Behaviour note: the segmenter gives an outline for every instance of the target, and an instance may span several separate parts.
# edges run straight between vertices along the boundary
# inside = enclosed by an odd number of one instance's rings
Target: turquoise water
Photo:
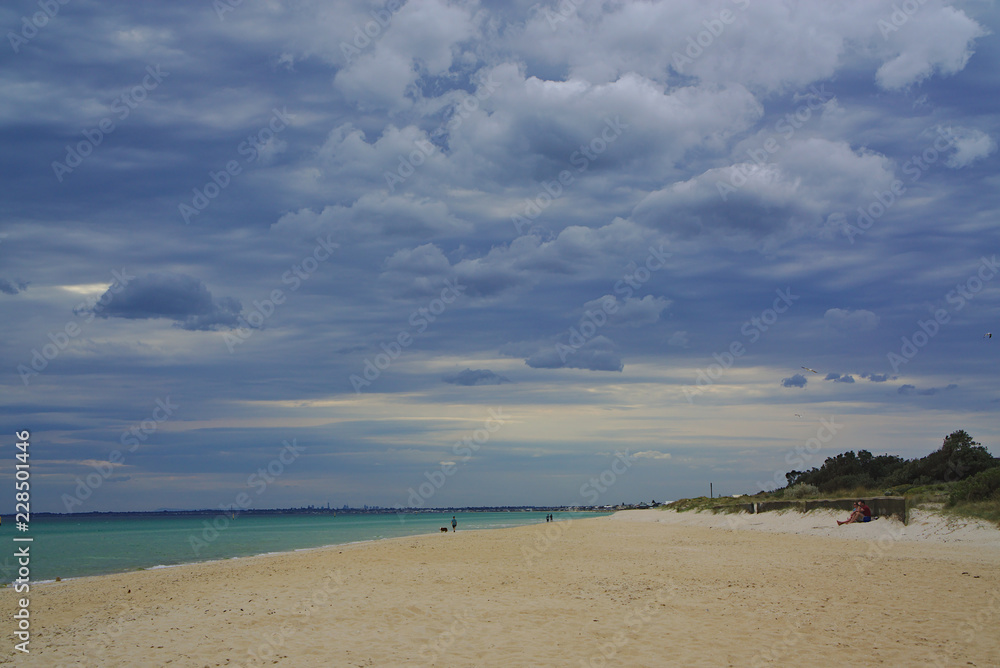
[[[435,532],[445,525],[450,526],[451,514],[390,514],[288,515],[238,515],[234,520],[226,516],[173,516],[155,515],[103,517],[91,516],[33,517],[27,536],[31,536],[31,581],[37,581],[122,572],[176,564],[204,561]],[[544,523],[546,512],[455,512],[459,530],[490,529]],[[15,548],[29,543],[10,543],[9,556],[0,563],[0,581],[9,582],[17,578],[17,563],[13,555]],[[555,518],[596,517],[598,513],[555,512]],[[1,540],[10,541],[10,532],[5,530]]]

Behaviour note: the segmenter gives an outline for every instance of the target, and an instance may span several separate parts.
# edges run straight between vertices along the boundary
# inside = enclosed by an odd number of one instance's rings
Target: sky
[[[1000,12],[994,2],[910,0],[650,2],[381,0],[348,2],[202,0],[154,3],[39,0],[5,3],[0,10],[0,289],[3,510],[13,512],[17,433],[28,430],[32,510],[49,512],[366,505],[402,508],[502,505],[597,505],[752,492],[784,485],[784,476],[850,449],[922,457],[959,428],[1000,456],[1000,267],[998,263]]]

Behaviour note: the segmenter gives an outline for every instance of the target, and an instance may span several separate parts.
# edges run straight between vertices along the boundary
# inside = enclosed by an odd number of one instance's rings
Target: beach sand
[[[890,520],[837,528],[829,512],[731,517],[652,510],[509,529],[448,533],[34,585],[31,590],[31,654],[15,653],[10,633],[17,596],[9,587],[0,592],[0,610],[6,626],[2,661],[25,666],[221,666],[244,665],[321,666],[829,666],[1000,666],[1000,531],[918,515],[910,528]]]

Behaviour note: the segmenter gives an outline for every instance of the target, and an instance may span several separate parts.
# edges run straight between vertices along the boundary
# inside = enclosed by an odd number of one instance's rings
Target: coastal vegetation
[[[939,449],[923,457],[910,460],[890,454],[874,455],[867,450],[851,451],[827,458],[821,466],[804,471],[793,470],[785,474],[787,485],[778,489],[733,497],[702,497],[678,500],[663,507],[678,511],[709,510],[716,512],[736,512],[746,504],[763,501],[850,498],[869,498],[877,496],[901,496],[905,498],[907,508],[929,509],[957,516],[982,518],[1000,525],[1000,460],[963,430],[957,430],[946,437]]]

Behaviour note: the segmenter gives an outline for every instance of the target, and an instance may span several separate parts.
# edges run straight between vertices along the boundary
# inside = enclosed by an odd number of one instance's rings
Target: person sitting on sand
[[[866,505],[862,499],[854,503],[854,509],[848,520],[844,521],[838,521],[838,525],[853,523],[858,521],[865,522],[871,521],[872,517],[872,512],[869,506]]]
[[[847,524],[848,523],[852,523],[856,521],[859,514],[859,508],[858,510],[859,502],[855,501],[853,505],[853,509],[851,514],[848,520],[842,521],[838,520],[837,523],[839,525]]]

